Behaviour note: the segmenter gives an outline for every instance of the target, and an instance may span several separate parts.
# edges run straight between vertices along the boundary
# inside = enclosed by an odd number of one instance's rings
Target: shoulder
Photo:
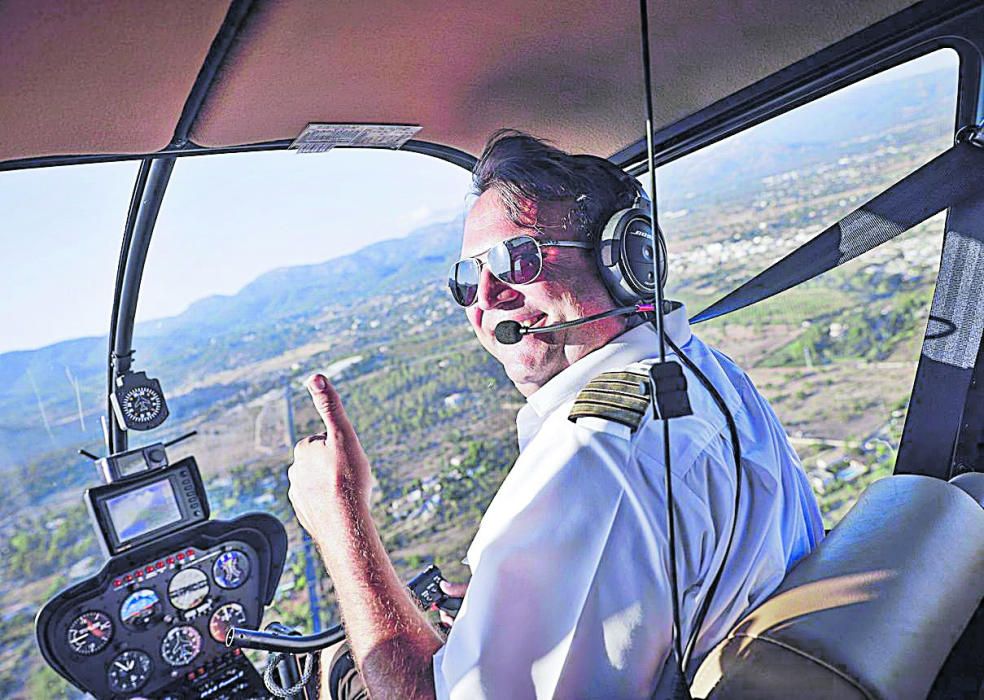
[[[630,434],[640,427],[650,409],[651,382],[647,369],[641,364],[634,364],[620,370],[605,372],[596,376],[585,385],[577,395],[568,414],[568,421],[589,426],[599,421],[614,423],[628,428]]]

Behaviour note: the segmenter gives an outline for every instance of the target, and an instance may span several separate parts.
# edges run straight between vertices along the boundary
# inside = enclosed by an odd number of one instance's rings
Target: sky
[[[467,170],[432,157],[402,152],[339,149],[322,155],[281,152],[181,158],[175,165],[150,247],[137,310],[137,322],[179,314],[193,301],[214,294],[233,294],[265,271],[281,267],[320,262],[353,252],[379,240],[403,236],[428,221],[450,219],[464,211],[470,180]],[[40,347],[65,339],[107,333],[120,243],[138,163],[127,162],[0,173],[0,352]]]
[[[430,221],[451,219],[465,209],[470,178],[464,169],[428,156],[401,152],[338,149],[322,155],[281,152],[178,158],[150,247],[137,313],[137,322],[179,314],[193,301],[215,294],[233,294],[265,271],[281,267],[320,262],[353,252],[376,241],[402,236]],[[66,339],[107,333],[120,241],[138,163],[132,162],[0,172],[0,352],[36,348]],[[897,79],[956,65],[953,51],[940,51],[868,80],[875,82]],[[803,119],[816,118],[816,113],[805,109]],[[845,90],[863,92],[863,84]]]

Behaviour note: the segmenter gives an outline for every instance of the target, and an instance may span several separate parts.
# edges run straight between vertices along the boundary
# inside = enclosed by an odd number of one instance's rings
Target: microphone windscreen
[[[502,344],[516,344],[522,339],[521,326],[517,321],[502,321],[495,327],[494,334],[497,341]]]

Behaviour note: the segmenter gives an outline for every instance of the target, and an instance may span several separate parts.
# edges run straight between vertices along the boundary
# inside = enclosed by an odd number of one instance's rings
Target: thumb
[[[325,426],[330,434],[339,427],[344,428],[348,423],[340,397],[335,389],[322,374],[314,374],[306,384],[314,405]]]
[[[452,597],[460,598],[464,596],[468,587],[468,583],[456,583],[445,580],[442,580],[439,585],[445,594]]]

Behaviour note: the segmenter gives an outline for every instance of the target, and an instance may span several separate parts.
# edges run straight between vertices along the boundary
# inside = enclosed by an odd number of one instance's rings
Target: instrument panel
[[[53,599],[38,616],[38,638],[47,661],[77,686],[98,698],[121,700],[125,698],[219,698],[268,697],[258,674],[239,650],[229,650],[224,643],[226,633],[232,625],[259,628],[264,605],[270,601],[284,563],[286,536],[279,559],[266,550],[254,531],[232,529],[226,537],[204,538],[202,542],[174,547],[143,547],[125,556],[114,557],[95,579],[76,585]],[[177,542],[175,536],[160,545]]]

